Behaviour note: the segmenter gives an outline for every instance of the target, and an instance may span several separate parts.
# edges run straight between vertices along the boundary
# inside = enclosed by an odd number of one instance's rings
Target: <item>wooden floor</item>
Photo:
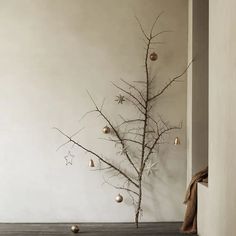
[[[0,235],[3,236],[50,236],[68,236],[72,235],[95,236],[124,236],[128,235],[135,236],[135,235],[140,236],[155,236],[153,235],[162,236],[172,236],[185,235],[180,233],[179,234],[180,223],[144,223],[140,224],[140,228],[138,229],[135,228],[134,224],[126,223],[113,224],[109,223],[98,224],[94,224],[82,223],[84,224],[79,224],[80,228],[80,232],[77,234],[73,234],[70,230],[71,224],[0,224]]]

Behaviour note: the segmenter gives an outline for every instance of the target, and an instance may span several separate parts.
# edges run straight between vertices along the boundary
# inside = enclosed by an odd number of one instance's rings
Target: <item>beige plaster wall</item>
[[[208,164],[208,40],[208,0],[191,0],[189,1],[188,42],[188,53],[189,61],[194,60],[192,65],[188,72],[188,91],[187,102],[188,106],[187,113],[188,120],[187,121],[188,126],[187,141],[187,150],[188,156],[187,160],[188,166],[188,182],[195,173],[205,168]]]
[[[226,1],[210,1],[210,39],[209,43],[210,47],[210,60],[209,101],[209,168],[209,228],[208,235],[211,236],[225,235],[234,236],[236,232],[235,217],[236,219],[236,190],[234,186],[235,172],[236,163],[234,147],[236,138],[236,127],[231,124],[235,121],[236,115],[235,107],[236,97],[236,49],[235,44],[236,34],[236,30],[235,26],[236,18],[234,11],[236,6],[236,2],[232,0]]]
[[[234,181],[236,177],[235,167],[236,167],[235,151],[236,129],[233,123],[236,118],[235,104],[236,100],[236,48],[235,46],[236,32],[235,24],[236,20],[235,12],[236,2],[232,0],[224,1],[220,1],[210,0],[210,6],[209,49],[209,114],[209,187],[205,199],[208,199],[206,207],[200,210],[207,212],[207,222],[204,223],[204,229],[201,229],[202,234],[199,236],[221,236],[223,235],[232,236],[236,235],[236,227],[235,223],[236,215],[236,191]],[[198,226],[203,228],[203,225]]]
[[[157,47],[159,59],[155,66],[158,75],[157,84],[162,87],[165,81],[179,73],[185,68],[187,59],[187,0],[181,0],[73,0],[0,0],[0,148],[0,190],[0,222],[55,222],[78,221],[133,221],[133,208],[124,191],[125,202],[119,205],[115,203],[114,199],[118,191],[107,185],[103,185],[102,173],[89,171],[88,164],[88,155],[74,148],[72,152],[75,156],[72,166],[65,166],[64,157],[69,147],[65,147],[56,152],[57,147],[65,140],[51,127],[58,127],[70,134],[84,126],[85,128],[79,137],[81,142],[99,152],[112,155],[116,158],[116,153],[112,146],[99,139],[104,137],[100,130],[105,124],[95,116],[89,117],[80,124],[79,120],[84,113],[92,108],[86,89],[92,93],[98,104],[106,97],[105,109],[112,118],[117,119],[119,112],[129,116],[136,114],[126,104],[118,106],[114,101],[118,91],[111,86],[111,81],[119,82],[121,77],[130,81],[142,79],[144,75],[142,66],[144,54],[140,31],[134,18],[136,14],[143,22],[145,30],[149,28],[158,13],[165,11],[158,26],[160,30],[173,30],[171,34],[163,35],[161,40],[166,43]],[[144,197],[143,214],[142,221],[178,221],[182,219],[184,209],[182,204],[186,183],[186,127],[185,123],[186,109],[186,82],[176,84],[157,103],[160,113],[173,124],[177,124],[183,119],[183,129],[169,137],[170,145],[165,145],[160,154],[158,172],[153,176],[145,179],[154,187],[147,186],[148,190]],[[177,147],[171,145],[176,134],[180,137],[182,145]]]

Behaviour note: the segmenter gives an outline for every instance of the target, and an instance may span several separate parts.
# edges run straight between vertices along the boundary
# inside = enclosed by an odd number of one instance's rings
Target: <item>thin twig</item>
[[[149,99],[149,101],[151,101],[155,99],[164,93],[172,84],[173,83],[178,79],[182,77],[187,71],[190,66],[191,66],[192,62],[193,61],[191,61],[182,73],[179,75],[170,80],[161,90],[161,91]]]
[[[152,38],[153,31],[156,24],[161,15],[165,12],[163,10],[156,18],[151,28],[150,33],[150,38]]]
[[[149,38],[145,32],[140,21],[136,15],[135,17],[137,22],[141,30],[141,31],[147,40],[149,40]]]
[[[125,83],[127,85],[134,89],[136,91],[137,91],[140,96],[143,100],[145,103],[145,98],[144,98],[142,93],[138,88],[133,85],[122,79],[120,80]]]

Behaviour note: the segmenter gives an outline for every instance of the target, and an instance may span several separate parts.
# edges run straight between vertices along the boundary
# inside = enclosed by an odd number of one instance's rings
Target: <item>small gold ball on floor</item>
[[[76,232],[77,234],[80,230],[78,225],[72,225],[71,227],[71,231],[76,234]]]

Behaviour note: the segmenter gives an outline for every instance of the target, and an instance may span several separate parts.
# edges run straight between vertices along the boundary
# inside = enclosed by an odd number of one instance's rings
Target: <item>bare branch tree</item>
[[[155,100],[165,92],[173,83],[178,81],[178,79],[183,77],[192,63],[189,63],[182,73],[169,80],[163,88],[158,92],[153,91],[154,89],[151,85],[155,77],[150,71],[150,64],[149,62],[151,46],[153,44],[158,44],[157,38],[162,34],[171,31],[161,31],[154,33],[155,27],[160,17],[164,13],[160,13],[156,18],[151,27],[149,34],[146,33],[139,19],[136,17],[137,22],[144,37],[145,47],[144,69],[145,79],[142,81],[135,81],[131,83],[121,79],[122,82],[128,89],[121,87],[114,83],[113,84],[116,88],[126,96],[125,99],[130,102],[132,106],[134,106],[139,114],[134,119],[126,119],[120,115],[121,121],[118,125],[115,125],[107,115],[103,112],[104,103],[99,107],[89,93],[88,94],[94,106],[94,110],[84,114],[97,113],[107,124],[111,128],[112,132],[115,137],[110,137],[106,140],[115,144],[115,147],[120,149],[123,156],[133,171],[133,173],[129,173],[127,170],[123,169],[121,165],[114,164],[111,159],[103,157],[93,150],[91,150],[74,139],[74,136],[78,134],[77,132],[70,136],[59,129],[55,128],[68,140],[59,147],[59,148],[69,143],[71,143],[98,159],[106,167],[101,167],[95,170],[108,171],[113,171],[112,177],[123,177],[124,183],[118,186],[110,183],[110,181],[105,180],[103,181],[117,189],[127,191],[135,207],[135,219],[136,227],[138,227],[140,214],[142,209],[143,187],[143,179],[145,167],[155,152],[156,153],[160,145],[164,143],[165,135],[174,130],[181,128],[183,126],[171,126],[160,117],[156,120],[150,111],[154,108]],[[136,146],[135,150],[139,153],[138,155],[131,152],[132,146]],[[135,85],[137,82],[142,88]]]

